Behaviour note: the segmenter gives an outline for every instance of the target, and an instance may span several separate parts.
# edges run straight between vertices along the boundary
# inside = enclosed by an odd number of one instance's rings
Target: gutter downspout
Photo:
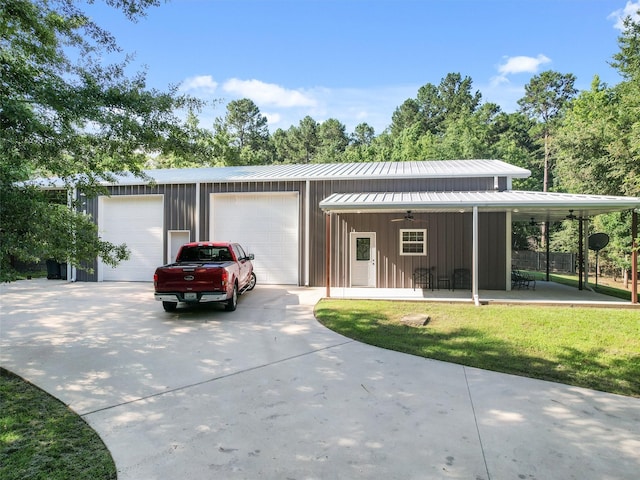
[[[200,241],[201,237],[200,232],[200,204],[201,202],[200,197],[201,187],[201,183],[197,182],[195,186],[195,194],[196,198],[195,207],[195,216],[194,223],[195,237],[197,237],[191,241]]]
[[[475,306],[480,306],[478,286],[478,267],[479,263],[478,256],[478,239],[479,235],[478,230],[478,207],[474,205],[473,210],[473,224],[472,229],[473,233],[472,260],[472,295]]]
[[[325,217],[326,218],[325,227],[325,268],[326,290],[326,297],[330,298],[331,277],[330,272],[331,261],[330,257],[331,253],[331,214],[327,213]]]

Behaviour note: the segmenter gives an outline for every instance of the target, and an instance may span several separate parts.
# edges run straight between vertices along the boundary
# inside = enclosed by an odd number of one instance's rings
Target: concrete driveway
[[[152,296],[150,283],[66,283],[59,281],[33,280],[1,286],[0,364],[47,390],[74,409],[101,435],[116,461],[120,479],[370,479],[636,479],[640,470],[640,400],[433,361],[363,345],[325,329],[313,319],[313,307],[324,290],[261,286],[241,297],[235,313],[209,306],[166,314]]]

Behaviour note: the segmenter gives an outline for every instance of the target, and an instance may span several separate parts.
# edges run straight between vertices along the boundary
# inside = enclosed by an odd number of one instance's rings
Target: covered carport
[[[478,249],[478,218],[480,213],[487,212],[504,213],[506,218],[506,265],[505,274],[507,289],[510,289],[511,267],[511,226],[513,222],[543,222],[547,224],[568,219],[579,221],[579,255],[580,277],[582,279],[584,243],[584,223],[594,216],[601,214],[628,210],[632,210],[632,303],[637,303],[637,240],[638,232],[637,211],[640,207],[640,197],[629,197],[520,191],[446,192],[424,192],[349,193],[334,193],[320,202],[320,207],[326,214],[326,278],[327,296],[330,296],[330,263],[333,250],[331,244],[331,215],[343,213],[399,213],[414,212],[449,213],[453,212],[472,213],[472,249],[471,294],[476,305],[480,304],[478,281],[479,274]]]

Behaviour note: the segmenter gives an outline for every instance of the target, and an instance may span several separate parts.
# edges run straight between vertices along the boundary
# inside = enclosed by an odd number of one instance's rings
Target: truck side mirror
[[[254,254],[247,254],[247,259],[252,260],[254,260],[255,256],[254,258]]]

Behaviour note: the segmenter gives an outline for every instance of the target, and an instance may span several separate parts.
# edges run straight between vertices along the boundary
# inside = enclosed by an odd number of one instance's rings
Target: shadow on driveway
[[[1,286],[0,364],[47,390],[84,417],[102,437],[116,461],[120,479],[211,478],[317,479],[336,478],[440,479],[563,478],[634,478],[640,469],[640,400],[423,359],[354,342],[322,327],[313,318],[313,307],[324,290],[281,286],[260,286],[240,297],[237,311],[229,313],[216,306],[204,306],[167,313],[153,298],[151,283],[67,283],[37,279]]]

